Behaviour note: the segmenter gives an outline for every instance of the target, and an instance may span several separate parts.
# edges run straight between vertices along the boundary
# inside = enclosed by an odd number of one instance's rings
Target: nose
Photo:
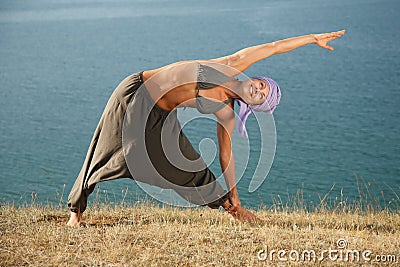
[[[263,89],[260,83],[256,88],[256,93],[261,93],[265,91],[265,88]]]

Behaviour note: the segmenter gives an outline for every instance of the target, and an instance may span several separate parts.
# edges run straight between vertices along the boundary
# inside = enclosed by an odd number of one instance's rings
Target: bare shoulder
[[[143,72],[143,76],[145,81],[151,78],[155,78],[159,79],[161,78],[182,77],[186,77],[190,76],[191,77],[195,74],[197,73],[199,63],[196,61],[182,61],[166,65],[162,67],[150,70],[147,70]]]

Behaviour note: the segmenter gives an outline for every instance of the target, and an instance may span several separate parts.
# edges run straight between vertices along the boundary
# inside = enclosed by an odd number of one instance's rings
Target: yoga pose
[[[130,75],[121,82],[110,97],[90,144],[85,161],[68,198],[68,206],[71,212],[67,226],[78,226],[87,205],[87,199],[98,182],[126,177],[163,188],[173,189],[189,202],[214,208],[222,207],[236,219],[243,221],[254,221],[258,220],[254,214],[241,206],[237,190],[231,138],[235,123],[234,102],[240,106],[237,123],[238,132],[246,138],[245,122],[249,114],[254,111],[272,113],[278,104],[282,93],[277,83],[269,77],[258,76],[242,81],[234,78],[256,62],[276,54],[282,54],[308,44],[316,44],[324,49],[334,50],[326,43],[342,36],[346,32],[342,30],[337,32],[314,34],[290,38],[243,49],[231,55],[209,60],[198,60],[178,62],[156,69],[144,71]],[[219,150],[219,160],[228,191],[222,188],[183,133],[176,115],[176,109],[182,107],[192,107],[203,113],[215,115],[217,122],[217,134]]]

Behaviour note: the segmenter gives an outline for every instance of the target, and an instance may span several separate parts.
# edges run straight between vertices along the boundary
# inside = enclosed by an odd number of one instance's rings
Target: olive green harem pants
[[[149,105],[150,101],[149,95],[145,86],[143,86],[142,72],[130,75],[120,83],[111,96],[102,115],[94,134],[81,170],[68,197],[68,206],[72,212],[82,212],[86,210],[88,196],[93,192],[95,185],[99,182],[121,178],[131,178],[143,182],[165,188],[167,187],[152,181],[152,179],[134,177],[127,164],[123,148],[122,141],[124,117],[128,106],[132,99],[136,97],[136,101],[137,105]],[[212,208],[217,208],[228,199],[227,193],[222,188],[218,182],[215,182],[215,178],[211,171],[206,167],[202,170],[194,172],[190,172],[176,168],[165,156],[161,147],[161,138],[157,137],[161,135],[161,128],[157,125],[164,125],[155,120],[164,121],[168,112],[154,105],[148,120],[153,120],[145,126],[153,127],[150,130],[146,129],[146,132],[151,132],[148,138],[152,140],[146,141],[146,146],[149,156],[154,167],[166,180],[180,186],[187,187],[197,187],[209,184],[213,184],[211,189],[204,191],[207,195],[215,195],[214,200],[202,203],[194,201],[195,204],[203,205],[207,205]],[[200,157],[182,131],[179,136],[179,143],[183,154],[190,158]],[[178,190],[174,190],[184,198],[191,202],[192,196],[188,196]],[[141,111],[142,107],[138,111],[133,115],[137,116],[143,116]],[[201,196],[202,200],[208,197]],[[147,170],[140,170],[141,173]]]

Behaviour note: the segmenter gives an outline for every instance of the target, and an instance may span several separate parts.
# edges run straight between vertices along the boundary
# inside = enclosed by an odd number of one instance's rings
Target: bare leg
[[[79,213],[71,212],[69,222],[68,220],[67,226],[77,228],[75,227],[79,227],[82,217],[82,213],[78,212]]]

